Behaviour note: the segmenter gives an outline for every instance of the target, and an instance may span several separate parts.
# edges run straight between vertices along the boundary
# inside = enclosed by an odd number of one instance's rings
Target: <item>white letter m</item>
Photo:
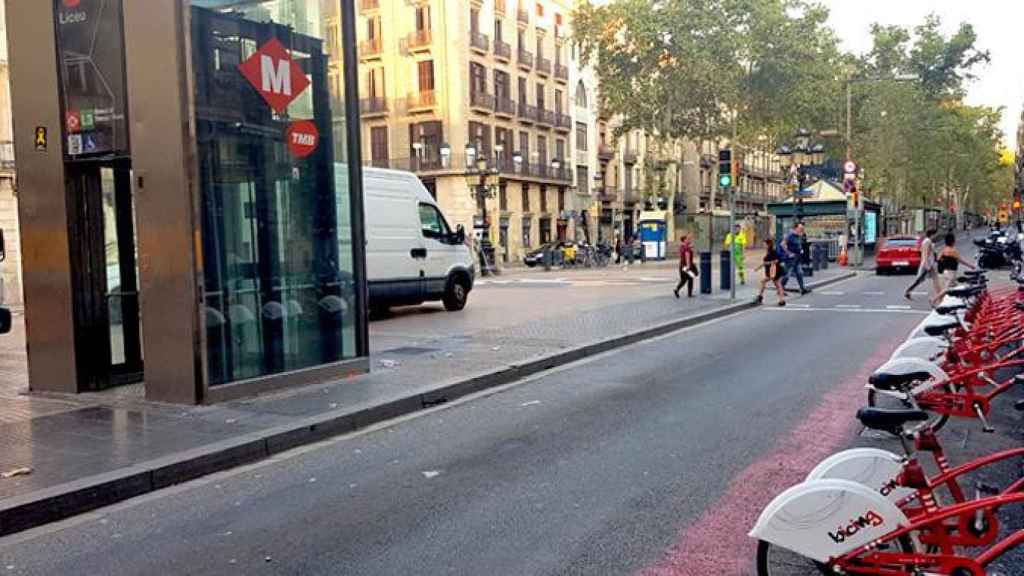
[[[275,68],[273,59],[269,56],[263,53],[261,60],[262,91],[291,96],[292,92],[289,62],[286,60],[279,60]]]

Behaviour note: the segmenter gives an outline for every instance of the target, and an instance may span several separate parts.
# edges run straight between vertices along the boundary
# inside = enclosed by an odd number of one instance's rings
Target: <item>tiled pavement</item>
[[[211,406],[181,407],[144,402],[128,394],[92,394],[55,399],[24,395],[27,385],[22,317],[16,315],[15,332],[0,339],[0,432],[5,440],[0,447],[0,473],[27,466],[32,473],[0,480],[0,507],[30,499],[40,490],[57,491],[56,486],[190,450],[290,425],[300,420],[368,409],[494,372],[557,352],[729,306],[728,294],[676,300],[663,282],[650,289],[632,290],[608,305],[572,306],[572,296],[550,307],[543,297],[525,296],[535,310],[531,315],[518,314],[516,308],[505,311],[503,322],[459,323],[459,315],[444,315],[427,319],[426,326],[447,325],[447,329],[411,330],[397,341],[403,345],[374,351],[371,373],[343,381]],[[815,276],[815,281],[834,279],[847,271],[834,267]],[[372,324],[372,333],[380,325],[393,332],[404,324],[399,320]],[[749,286],[738,289],[738,300],[749,301],[754,290]],[[476,298],[487,297],[482,288]]]

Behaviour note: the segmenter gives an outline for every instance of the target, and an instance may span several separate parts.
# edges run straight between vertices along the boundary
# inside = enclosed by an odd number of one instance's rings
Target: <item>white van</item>
[[[449,312],[463,309],[474,284],[475,270],[473,257],[465,242],[465,235],[460,225],[458,231],[451,228],[434,200],[416,175],[408,172],[370,168],[363,169],[366,234],[367,239],[366,254],[370,310],[383,311],[391,306],[411,305],[440,300]]]

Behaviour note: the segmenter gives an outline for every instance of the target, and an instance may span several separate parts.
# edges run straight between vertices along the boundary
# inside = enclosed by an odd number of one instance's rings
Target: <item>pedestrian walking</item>
[[[768,284],[773,284],[776,290],[778,297],[778,306],[785,306],[785,291],[783,288],[781,280],[785,275],[784,267],[775,244],[774,238],[768,237],[765,241],[765,254],[762,265],[757,270],[764,269],[764,276],[761,280],[758,294],[755,299],[756,304],[762,304],[764,300],[763,296]]]
[[[937,295],[941,290],[937,270],[937,265],[934,247],[932,238],[937,234],[937,230],[933,228],[927,230],[921,242],[920,251],[920,261],[918,273],[914,281],[905,291],[904,296],[907,300],[912,300],[911,292],[927,278],[930,278],[932,283],[932,293]]]
[[[622,257],[622,240],[620,236],[616,233],[614,246],[615,254],[615,264],[617,265],[621,263]]]
[[[680,279],[673,293],[677,299],[680,297],[680,291],[685,285],[687,288],[687,296],[693,298],[693,292],[694,282],[698,275],[698,270],[694,260],[694,250],[687,234],[683,234],[680,238],[680,246],[679,273]]]
[[[790,278],[795,277],[799,287],[799,292],[802,296],[811,292],[806,287],[804,281],[801,263],[802,263],[804,247],[803,243],[804,227],[803,223],[798,221],[793,225],[792,229],[788,232],[780,246],[782,252],[783,262],[786,272],[781,284],[784,290]]]
[[[741,284],[745,285],[745,264],[744,260],[745,250],[747,243],[747,238],[742,228],[742,224],[736,224],[733,232],[727,234],[723,244],[725,249],[732,252],[733,260]]]
[[[950,232],[945,235],[944,240],[944,245],[938,256],[936,267],[938,274],[942,276],[942,283],[941,290],[929,301],[933,307],[940,302],[945,293],[956,281],[958,270],[961,264],[970,269],[975,269],[974,265],[963,258],[955,247],[956,241],[955,233]]]

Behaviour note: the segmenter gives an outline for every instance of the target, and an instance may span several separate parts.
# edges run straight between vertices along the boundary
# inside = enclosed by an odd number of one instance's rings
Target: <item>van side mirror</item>
[[[465,233],[464,225],[458,224],[454,236],[454,244],[460,244],[464,243],[466,238]]]

